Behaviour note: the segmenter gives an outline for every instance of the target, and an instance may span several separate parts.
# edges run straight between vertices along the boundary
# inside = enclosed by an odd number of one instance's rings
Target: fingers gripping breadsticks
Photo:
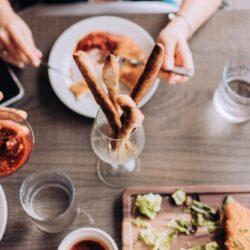
[[[121,123],[120,118],[113,104],[107,95],[98,83],[98,79],[94,70],[88,58],[87,54],[82,51],[77,51],[73,56],[76,63],[86,82],[96,101],[97,102],[107,118],[112,128],[116,134],[117,134],[119,130],[121,127]]]
[[[135,108],[136,106],[135,102],[133,100],[130,96],[126,95],[119,95],[117,98],[117,103],[121,108],[125,114],[132,108]]]
[[[117,102],[121,108],[124,112],[126,117],[125,121],[122,127],[119,132],[118,138],[120,139],[124,139],[128,138],[136,127],[141,126],[144,119],[144,116],[141,111],[137,108],[135,103],[131,98],[131,97],[125,95],[121,95],[117,97]]]
[[[162,65],[163,60],[164,56],[164,49],[163,45],[157,43],[153,49],[148,59],[144,69],[136,84],[131,93],[131,96],[137,105],[143,97],[151,86],[158,74]]]
[[[107,86],[109,97],[117,111],[118,109],[118,105],[116,100],[118,95],[119,89],[119,66],[117,58],[113,55],[111,54],[109,55],[108,55],[105,61],[102,74],[103,80],[105,84]]]
[[[127,119],[125,120],[124,124],[120,130],[118,138],[120,139],[124,139],[129,138],[129,137],[135,128],[141,126],[142,123],[144,119],[144,116],[140,110],[136,108],[131,108],[127,115]]]

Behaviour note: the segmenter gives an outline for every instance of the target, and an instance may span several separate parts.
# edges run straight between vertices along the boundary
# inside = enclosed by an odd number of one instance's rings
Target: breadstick
[[[104,113],[112,128],[117,135],[118,132],[121,127],[121,123],[119,115],[111,101],[105,92],[98,83],[98,79],[94,70],[88,58],[87,54],[82,51],[76,51],[73,56],[76,63],[86,82],[96,101]]]
[[[141,111],[137,108],[135,103],[131,98],[131,97],[125,95],[121,95],[117,97],[117,102],[123,111],[124,111],[126,118],[122,127],[119,132],[118,138],[120,139],[124,139],[129,138],[129,137],[134,129],[139,126],[141,126],[144,119],[144,116]]]
[[[151,86],[158,74],[161,68],[164,56],[164,48],[162,44],[157,43],[154,47],[149,57],[142,73],[137,82],[130,95],[137,105],[139,103]]]
[[[102,74],[103,80],[108,90],[109,97],[117,111],[118,111],[118,105],[116,101],[118,95],[119,89],[119,66],[117,58],[114,55],[110,54],[109,54],[106,59],[103,67],[103,71]]]

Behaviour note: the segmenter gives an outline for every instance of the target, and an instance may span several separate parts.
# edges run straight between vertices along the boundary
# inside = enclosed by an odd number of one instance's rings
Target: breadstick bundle
[[[135,128],[142,125],[144,117],[141,111],[136,106],[140,101],[152,85],[161,67],[164,55],[163,46],[159,44],[156,44],[150,55],[143,71],[137,83],[133,89],[130,96],[126,95],[119,95],[119,64],[117,58],[113,55],[108,55],[105,61],[102,74],[103,79],[108,91],[107,95],[99,83],[95,70],[94,70],[86,53],[82,51],[78,51],[74,53],[73,57],[89,88],[93,95],[95,100],[102,110],[108,121],[112,130],[112,134],[113,138],[122,139],[128,139]],[[122,116],[119,115],[121,110],[123,112]],[[113,149],[118,147],[113,145]]]

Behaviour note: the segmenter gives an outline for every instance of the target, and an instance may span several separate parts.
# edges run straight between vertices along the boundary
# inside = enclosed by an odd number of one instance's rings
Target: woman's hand
[[[190,32],[189,28],[185,22],[186,21],[181,19],[183,18],[177,17],[174,21],[170,22],[160,33],[157,39],[157,41],[163,44],[165,49],[165,56],[162,68],[166,70],[171,70],[175,66],[184,67],[194,69],[194,65],[191,52],[188,45],[187,40]],[[160,72],[160,78],[167,80],[168,83],[173,84],[179,84],[183,83],[188,80],[188,77],[182,76],[172,73],[168,73]]]
[[[10,111],[19,115],[20,116],[24,119],[28,118],[27,117],[27,113],[25,111],[21,110],[13,109],[15,108],[0,107],[0,111]],[[0,102],[3,98],[3,94],[0,90]]]
[[[35,46],[31,31],[27,25],[12,9],[7,0],[0,0],[0,57],[6,61],[19,67],[23,68],[27,64],[31,64],[35,66],[39,66],[41,57],[42,57],[42,53]]]

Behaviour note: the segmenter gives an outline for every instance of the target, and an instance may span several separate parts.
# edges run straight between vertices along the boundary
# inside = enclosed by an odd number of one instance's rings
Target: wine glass
[[[18,114],[8,109],[0,110],[0,177],[8,176],[14,173],[20,169],[27,161],[33,149],[34,141],[34,137],[32,129],[28,122],[24,119]]]
[[[125,187],[131,184],[133,180],[140,168],[140,162],[138,158],[137,158],[142,151],[145,143],[145,136],[143,126],[137,127],[133,131],[128,138],[122,139],[116,139],[111,136],[110,127],[108,122],[103,112],[100,110],[98,112],[92,128],[91,135],[91,144],[94,152],[99,158],[97,165],[97,174],[101,181],[108,186],[114,188],[120,188]]]

